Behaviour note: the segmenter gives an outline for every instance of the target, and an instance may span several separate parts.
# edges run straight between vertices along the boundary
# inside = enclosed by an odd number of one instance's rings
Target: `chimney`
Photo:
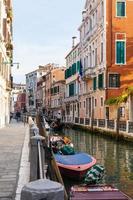
[[[84,21],[86,17],[86,10],[83,10],[82,13],[82,21]]]
[[[72,39],[72,48],[76,47],[75,46],[75,41],[77,37],[75,36],[73,36]]]

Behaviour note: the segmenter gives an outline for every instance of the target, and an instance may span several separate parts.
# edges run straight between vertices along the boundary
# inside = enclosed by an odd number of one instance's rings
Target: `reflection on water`
[[[66,129],[63,134],[70,137],[71,138],[74,145],[76,151],[83,151],[88,153],[92,155],[97,159],[97,163],[103,164],[106,170],[105,182],[109,184],[114,184],[115,186],[123,191],[133,198],[133,145],[126,143],[116,142],[115,140],[109,139],[109,138],[93,134],[90,134],[86,132],[76,130],[72,130]]]

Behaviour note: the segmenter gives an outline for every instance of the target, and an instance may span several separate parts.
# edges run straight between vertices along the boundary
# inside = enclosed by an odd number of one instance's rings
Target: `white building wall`
[[[5,38],[4,39],[3,31],[4,29],[3,20],[7,18],[7,8],[5,4],[5,1],[3,0],[4,1],[0,1],[0,128],[5,126],[8,122],[9,124],[10,112],[10,101],[11,89],[9,84],[10,82],[11,68],[9,55],[8,57],[6,50],[6,45],[9,41]],[[12,35],[10,27],[11,25],[10,23],[5,26],[7,26],[7,30],[10,37],[10,41],[12,42]],[[9,88],[8,86],[9,85]]]

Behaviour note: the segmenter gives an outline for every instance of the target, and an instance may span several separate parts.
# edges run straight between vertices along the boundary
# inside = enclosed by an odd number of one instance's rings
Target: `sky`
[[[48,63],[54,63],[65,66],[65,57],[71,49],[72,45],[72,36],[77,36],[77,41],[79,40],[79,36],[78,27],[80,26],[82,19],[82,11],[84,8],[85,0],[13,0],[13,10],[14,14],[13,25],[13,34],[14,54],[13,63],[20,62],[18,70],[16,64],[13,65],[12,71],[15,83],[25,83],[25,74],[30,72],[36,69],[40,65],[44,65]]]

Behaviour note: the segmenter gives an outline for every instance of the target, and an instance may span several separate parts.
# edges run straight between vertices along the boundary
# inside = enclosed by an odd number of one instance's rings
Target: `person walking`
[[[25,125],[25,124],[27,120],[26,119],[26,115],[27,111],[26,106],[24,106],[23,111],[23,117],[24,127]]]
[[[21,114],[20,111],[17,111],[16,114],[16,118],[17,122],[20,121]]]
[[[11,122],[11,121],[13,117],[13,113],[11,111],[10,114],[10,124]]]

